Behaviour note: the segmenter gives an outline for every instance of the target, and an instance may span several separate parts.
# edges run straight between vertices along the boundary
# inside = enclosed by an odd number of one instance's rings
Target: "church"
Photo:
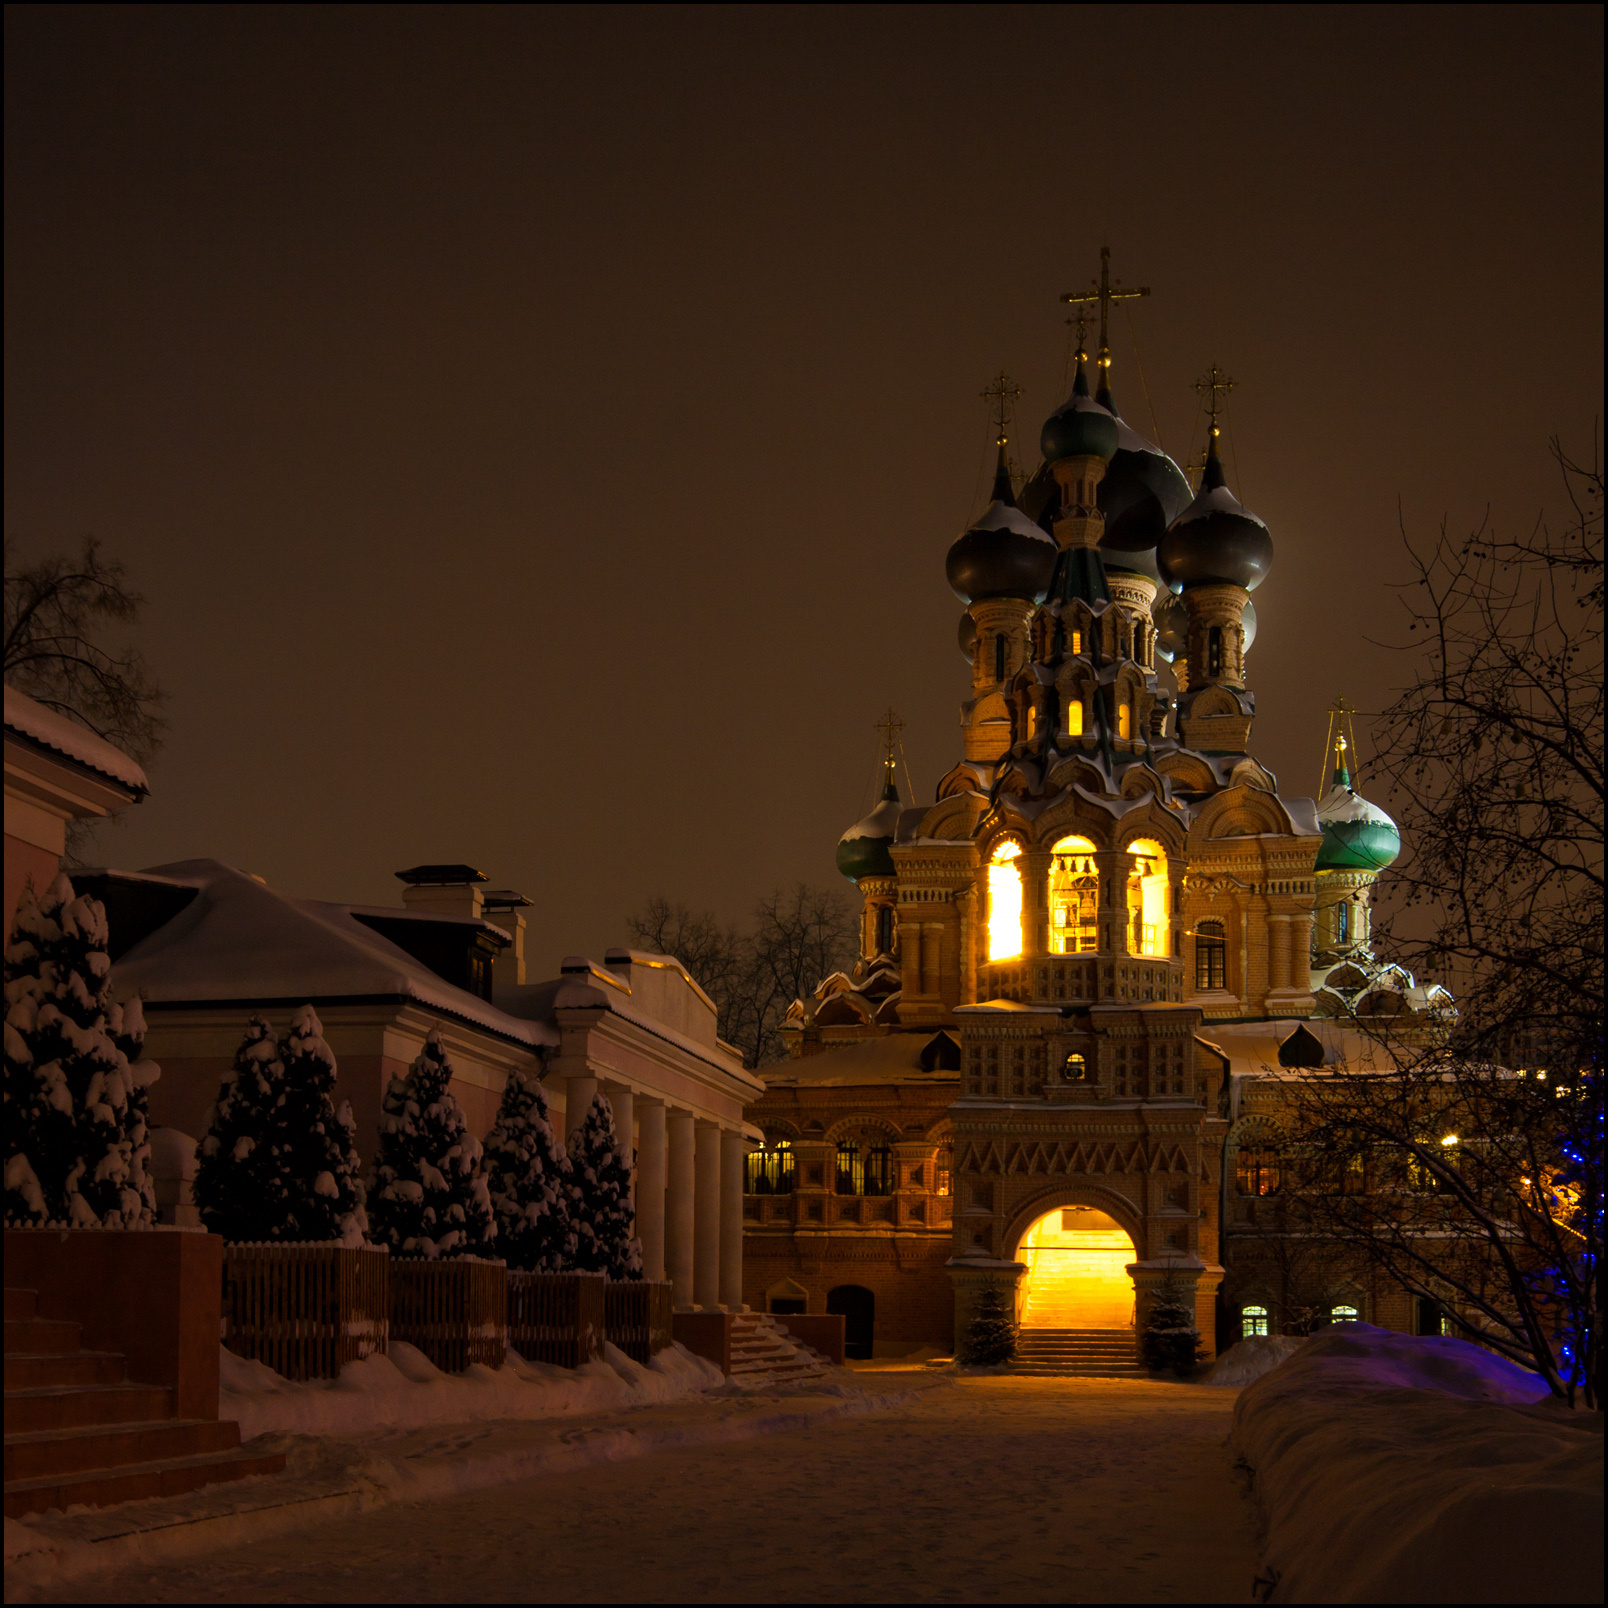
[[[788,1016],[789,1060],[764,1071],[766,1094],[745,1112],[766,1142],[747,1162],[744,1299],[761,1310],[843,1312],[851,1355],[950,1351],[985,1284],[1013,1287],[1025,1361],[1131,1366],[1147,1306],[1161,1288],[1191,1296],[1205,1350],[1278,1325],[1281,1295],[1250,1243],[1266,1240],[1278,1171],[1257,1146],[1284,1068],[1329,1064],[1358,1050],[1341,1021],[1357,1009],[1435,1009],[1443,1001],[1371,955],[1368,911],[1373,881],[1401,847],[1392,822],[1351,788],[1343,703],[1332,726],[1333,784],[1322,800],[1288,796],[1252,754],[1254,594],[1275,560],[1274,533],[1233,495],[1219,450],[1221,401],[1231,383],[1214,367],[1200,384],[1209,424],[1198,484],[1124,419],[1110,386],[1109,309],[1121,296],[1105,269],[1095,292],[1101,333],[1091,378],[1081,319],[1071,394],[1042,424],[1040,466],[1016,490],[1008,459],[1008,381],[996,382],[998,466],[989,505],[947,550],[946,579],[964,606],[958,637],[971,671],[956,760],[927,806],[900,800],[890,744],[883,800],[838,843],[837,865],[861,895],[861,955],[853,971],[828,978]],[[1358,1276],[1340,1287],[1333,1314],[1405,1329],[1418,1321],[1399,1295]]]

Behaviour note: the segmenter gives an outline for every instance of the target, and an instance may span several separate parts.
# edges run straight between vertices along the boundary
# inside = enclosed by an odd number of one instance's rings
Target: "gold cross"
[[[1235,382],[1213,362],[1206,376],[1196,382],[1195,389],[1198,395],[1206,396],[1209,419],[1209,437],[1216,437],[1219,433],[1217,418],[1221,408],[1218,400],[1219,392],[1225,397],[1233,388]]]
[[[1108,333],[1111,302],[1146,297],[1152,293],[1148,287],[1132,288],[1121,288],[1121,281],[1111,281],[1109,270],[1110,247],[1101,246],[1101,273],[1098,281],[1091,281],[1095,288],[1085,293],[1067,293],[1060,298],[1063,303],[1072,304],[1098,303],[1100,315],[1100,351],[1098,363],[1102,370],[1109,369],[1110,363]]]
[[[1002,369],[981,394],[982,399],[991,403],[991,417],[996,429],[996,445],[1004,445],[1008,437],[1008,426],[1015,402],[1025,393]]]
[[[885,755],[885,762],[891,770],[894,762],[894,752],[905,724],[897,715],[890,705],[883,719],[876,724],[876,728],[881,733]]]

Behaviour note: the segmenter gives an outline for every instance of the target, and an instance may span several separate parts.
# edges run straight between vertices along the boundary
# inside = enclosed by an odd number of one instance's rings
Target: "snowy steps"
[[[228,1421],[175,1418],[169,1389],[130,1382],[120,1353],[82,1351],[78,1324],[39,1318],[33,1291],[5,1290],[5,1511],[8,1518],[73,1504],[102,1505],[145,1497],[178,1495],[212,1483],[283,1470],[282,1454],[250,1454],[240,1447],[238,1424]]]
[[[734,1315],[731,1339],[731,1375],[746,1384],[756,1385],[808,1380],[821,1376],[825,1370],[825,1359],[782,1329],[768,1313],[744,1312]]]
[[[1107,1330],[1025,1328],[1019,1331],[1017,1354],[1010,1368],[1013,1374],[1144,1378],[1147,1372],[1136,1363],[1135,1338],[1132,1329]]]

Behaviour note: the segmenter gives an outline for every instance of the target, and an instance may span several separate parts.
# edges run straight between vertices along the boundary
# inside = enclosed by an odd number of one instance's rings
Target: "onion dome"
[[[1401,852],[1400,833],[1389,815],[1360,796],[1351,787],[1342,744],[1337,750],[1333,787],[1318,804],[1317,817],[1324,837],[1315,862],[1315,870],[1356,870],[1377,873],[1389,866]]]
[[[1045,423],[1041,432],[1041,450],[1046,464],[1081,456],[1093,456],[1109,461],[1118,448],[1119,438],[1116,418],[1090,396],[1084,369],[1085,357],[1080,350],[1073,390],[1066,402]]]
[[[1097,400],[1111,412],[1117,425],[1117,447],[1097,488],[1097,501],[1105,526],[1101,544],[1102,552],[1120,554],[1153,549],[1190,504],[1191,495],[1187,479],[1173,460],[1123,421],[1117,411],[1110,391],[1103,376]],[[1114,563],[1124,565],[1120,555]]]
[[[901,808],[899,796],[890,765],[882,799],[869,815],[848,829],[839,840],[836,850],[836,865],[841,874],[856,884],[862,877],[895,875],[890,853]]]
[[[999,597],[1015,597],[1039,603],[1047,596],[1058,551],[1057,541],[1017,508],[1006,459],[1006,441],[1001,436],[991,503],[977,521],[952,544],[946,559],[946,573],[950,586],[964,603]]]
[[[1186,607],[1177,596],[1169,592],[1163,592],[1152,605],[1152,620],[1157,632],[1156,651],[1168,664],[1187,652],[1188,616]]]
[[[1248,599],[1242,611],[1240,623],[1244,634],[1244,648],[1247,652],[1256,640],[1258,620],[1254,602]]]
[[[1248,591],[1258,586],[1272,567],[1273,541],[1264,523],[1244,508],[1227,488],[1214,434],[1209,437],[1209,451],[1199,494],[1164,535],[1156,551],[1161,578],[1175,591],[1206,584],[1234,584]]]

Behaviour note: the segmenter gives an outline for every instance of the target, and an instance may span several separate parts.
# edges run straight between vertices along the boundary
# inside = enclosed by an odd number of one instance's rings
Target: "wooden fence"
[[[345,1363],[386,1351],[390,1329],[390,1259],[383,1247],[348,1247],[327,1243],[259,1243],[231,1243],[224,1246],[222,1308],[224,1345],[237,1355],[264,1363],[288,1379],[336,1378]]]
[[[571,1369],[601,1357],[605,1334],[605,1290],[610,1288],[602,1274],[545,1274],[510,1270],[507,1275],[508,1297],[508,1345],[528,1361],[542,1361]]]
[[[640,1364],[647,1364],[653,1354],[672,1344],[673,1285],[669,1282],[611,1281],[605,1287],[605,1328],[608,1341]]]
[[[441,1260],[392,1258],[391,1339],[416,1346],[442,1371],[457,1372],[476,1362],[494,1368],[502,1365],[508,1341],[508,1273],[503,1264],[469,1257]]]

